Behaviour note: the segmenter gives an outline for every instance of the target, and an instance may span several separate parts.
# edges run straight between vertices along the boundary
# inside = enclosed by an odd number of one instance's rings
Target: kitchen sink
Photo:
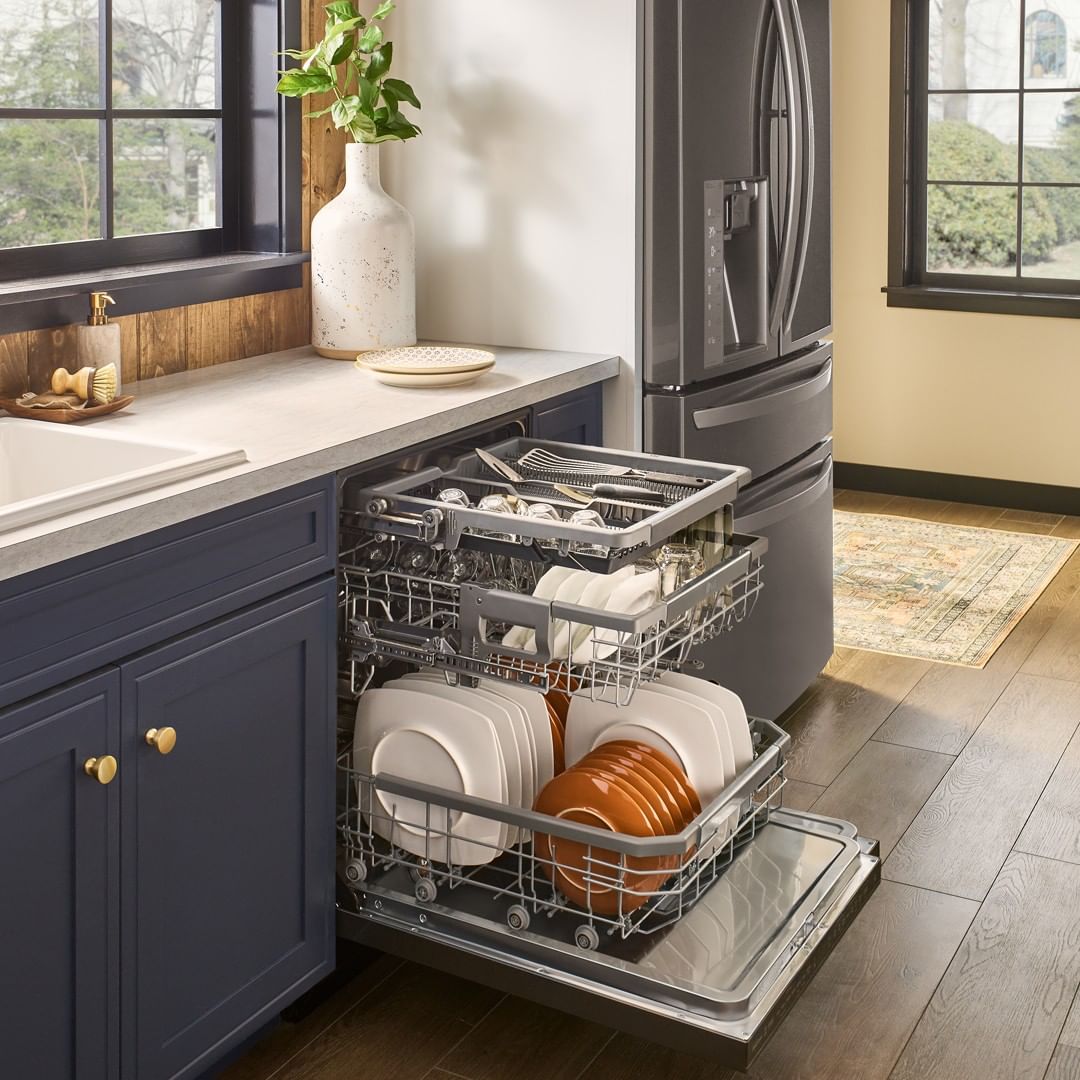
[[[188,446],[157,440],[144,440],[94,429],[79,429],[12,418],[0,419],[0,533],[79,510],[247,461],[244,450]]]

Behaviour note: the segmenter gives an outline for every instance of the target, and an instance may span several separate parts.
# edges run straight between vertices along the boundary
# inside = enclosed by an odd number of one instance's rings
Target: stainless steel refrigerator
[[[754,714],[775,719],[807,688],[832,653],[832,345],[825,340],[831,329],[830,0],[645,0],[644,109],[643,355],[645,448],[653,452],[748,465],[755,476],[735,507],[739,529],[769,536],[767,580],[752,619],[698,651],[704,674],[736,690]]]

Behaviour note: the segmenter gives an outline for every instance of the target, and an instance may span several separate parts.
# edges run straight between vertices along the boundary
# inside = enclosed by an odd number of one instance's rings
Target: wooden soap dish
[[[63,408],[34,408],[21,405],[17,400],[0,398],[0,407],[8,413],[16,417],[55,423],[68,424],[103,416],[114,413],[127,407],[136,399],[132,396],[122,396],[105,405],[88,405],[81,409]]]

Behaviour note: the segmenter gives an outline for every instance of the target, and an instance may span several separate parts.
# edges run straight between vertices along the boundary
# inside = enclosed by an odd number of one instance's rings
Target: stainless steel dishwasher
[[[351,754],[352,719],[361,695],[404,667],[434,668],[452,684],[507,680],[541,694],[551,689],[631,707],[636,691],[670,669],[693,668],[692,652],[751,616],[760,592],[769,588],[767,541],[734,532],[737,494],[751,479],[746,468],[530,440],[521,422],[469,433],[463,441],[341,479],[341,752],[339,760],[339,935],[741,1069],[747,1068],[881,878],[877,847],[848,823],[783,808],[788,735],[769,721],[752,720],[755,758],[678,836],[625,836],[358,768]],[[657,493],[658,505],[608,503],[601,545],[594,530],[537,519],[514,518],[512,534],[505,515],[439,501],[442,488],[550,499],[553,473],[535,471],[513,486],[487,470],[470,448],[478,445],[526,474],[522,459],[535,448],[590,464],[589,483],[628,473]],[[627,565],[674,538],[692,538],[709,553],[704,572],[643,613],[628,617],[531,596],[539,574],[552,565],[577,566],[607,574]],[[670,858],[678,869],[645,904],[601,912],[579,908],[551,887],[532,839],[557,837],[603,859],[610,880],[620,880],[642,859]],[[451,846],[455,814],[489,819],[519,838],[499,858],[481,867],[453,865]],[[431,829],[431,858],[420,858],[384,840],[372,823],[388,796],[424,810],[419,826]],[[551,652],[560,621],[588,629],[618,646],[581,665]],[[444,568],[462,551],[500,562],[497,584],[458,582]],[[437,555],[414,568],[391,556],[398,545],[412,545]],[[529,627],[536,645],[526,652],[503,643],[510,627]],[[677,474],[691,482],[683,487],[641,477],[649,473]]]

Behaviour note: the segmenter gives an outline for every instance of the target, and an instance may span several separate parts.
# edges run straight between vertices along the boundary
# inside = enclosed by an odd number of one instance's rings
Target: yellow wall
[[[836,405],[836,456],[839,461],[1080,487],[1080,320],[889,309],[880,291],[887,274],[890,0],[834,0],[834,149]]]

